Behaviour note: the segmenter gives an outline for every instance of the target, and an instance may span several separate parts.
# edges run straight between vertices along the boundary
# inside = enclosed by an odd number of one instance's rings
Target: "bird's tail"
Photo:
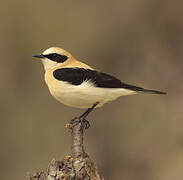
[[[143,93],[156,94],[164,94],[164,95],[168,93],[164,92],[163,92],[155,90],[142,89],[137,92]]]

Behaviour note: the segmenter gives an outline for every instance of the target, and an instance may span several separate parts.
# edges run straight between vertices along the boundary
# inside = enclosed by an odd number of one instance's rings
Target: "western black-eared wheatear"
[[[69,106],[79,108],[89,108],[79,118],[85,120],[86,116],[96,107],[100,107],[106,103],[114,100],[121,96],[137,94],[143,93],[156,94],[167,94],[164,92],[154,90],[144,89],[144,88],[128,84],[127,84],[112,76],[108,74],[101,72],[95,70],[89,66],[77,60],[68,52],[63,49],[56,47],[51,47],[42,53],[38,55],[34,55],[33,57],[40,58],[44,66],[45,72],[45,80],[48,87],[52,96],[62,103]]]

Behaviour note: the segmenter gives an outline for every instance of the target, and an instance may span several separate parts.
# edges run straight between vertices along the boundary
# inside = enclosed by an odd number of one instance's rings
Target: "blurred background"
[[[182,81],[183,75],[183,34],[183,2],[177,0],[173,1],[145,0],[112,1],[102,0],[85,1],[55,0],[26,1],[22,0],[12,1],[8,0],[1,2],[0,13],[0,20],[1,24],[0,33],[1,40],[0,47],[0,100],[0,165],[1,179],[6,180],[12,179],[16,180],[25,179],[28,172],[45,170],[52,158],[61,159],[70,152],[71,137],[64,125],[70,120],[84,111],[83,110],[71,108],[61,104],[51,97],[44,80],[44,70],[41,62],[35,60],[31,56],[39,53],[51,46],[61,47],[71,52],[74,57],[101,71],[112,74],[125,82],[144,87],[168,92],[168,96],[152,95],[138,95],[122,97],[96,110],[88,118],[91,123],[91,127],[86,133],[85,142],[86,150],[96,162],[101,173],[107,180],[183,180],[183,85]]]

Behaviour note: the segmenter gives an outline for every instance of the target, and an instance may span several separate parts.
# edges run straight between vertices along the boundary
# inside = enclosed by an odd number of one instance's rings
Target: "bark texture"
[[[59,161],[53,159],[48,166],[48,168],[46,172],[37,172],[31,175],[30,175],[29,179],[32,180],[104,180],[99,174],[96,166],[87,153],[85,152],[84,147],[83,141],[84,133],[85,129],[83,123],[77,123],[73,124],[68,124],[65,126],[71,130],[72,140],[71,152],[71,156],[66,156],[63,160]]]

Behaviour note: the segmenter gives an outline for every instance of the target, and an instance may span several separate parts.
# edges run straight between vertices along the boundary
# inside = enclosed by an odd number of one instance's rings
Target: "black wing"
[[[85,81],[89,80],[94,83],[96,87],[109,88],[123,88],[135,91],[141,91],[145,90],[145,89],[124,83],[122,82],[118,79],[110,75],[100,72],[93,70],[81,68],[60,68],[62,69],[58,69],[53,72],[53,76],[58,80],[65,81],[71,84],[75,85],[79,85],[83,83]]]

